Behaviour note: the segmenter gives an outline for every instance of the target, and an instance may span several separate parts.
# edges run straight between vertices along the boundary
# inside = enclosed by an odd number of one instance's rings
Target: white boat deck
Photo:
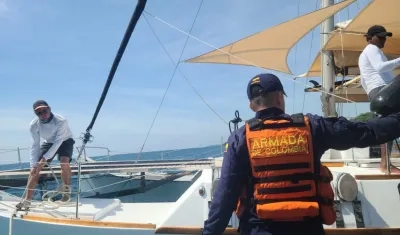
[[[175,203],[122,203],[117,199],[83,199],[80,200],[81,204],[79,207],[79,219],[87,221],[118,222],[130,223],[153,224],[158,224],[173,207]],[[63,218],[72,219],[76,217],[76,210],[75,206],[67,205],[69,206],[62,206],[54,210],[50,209],[45,210],[38,208],[31,208],[28,214],[31,216],[36,216],[50,218]],[[14,209],[18,201],[3,201],[0,205],[0,216],[9,216],[13,211],[12,206]]]
[[[102,221],[113,222],[121,222],[119,218],[129,218],[127,222],[135,223],[152,224],[158,224],[162,222],[162,220],[174,206],[176,204],[173,202],[169,203],[132,203],[122,204],[120,210],[116,210],[106,216]]]

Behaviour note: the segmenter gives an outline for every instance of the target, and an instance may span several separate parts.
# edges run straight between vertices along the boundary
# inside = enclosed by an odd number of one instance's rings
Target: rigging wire
[[[314,38],[314,33],[316,28],[314,28],[311,33],[310,48],[308,58],[308,63],[311,64],[310,66],[312,66],[311,58],[312,51],[312,47]],[[300,112],[304,112],[304,108],[306,92],[304,92],[303,94],[302,111]],[[307,74],[306,79],[304,85],[304,86],[308,86],[306,84],[308,83],[309,77]],[[316,0],[315,7],[316,11],[318,8],[318,4],[319,0]]]
[[[223,50],[213,45],[190,34],[171,24],[156,16],[146,11],[143,12],[161,22],[174,29],[198,41],[215,49],[216,50],[221,52],[232,57],[241,61],[245,62],[245,63],[263,70],[268,70],[264,68],[263,68],[258,65],[254,63],[237,56]],[[342,99],[346,100],[352,103],[355,103],[355,101],[348,99],[346,99],[328,91],[326,91],[320,90],[320,92]],[[284,77],[282,77],[293,82],[301,84],[301,83],[295,80]],[[305,85],[303,85],[307,88],[313,88],[313,87]]]
[[[297,42],[295,46],[294,63],[294,72],[295,70],[297,74],[297,54],[298,46]],[[298,0],[297,9],[297,17],[301,16],[300,15],[300,1],[302,0]],[[295,97],[296,91],[296,83],[294,83],[293,86],[293,97]],[[294,113],[295,107],[295,99],[293,99],[292,108],[292,113]]]
[[[180,61],[182,57],[188,41],[189,39],[189,37],[187,37],[184,45],[178,60],[178,62],[175,66],[173,73],[170,79],[166,89],[160,103],[156,112],[156,114],[150,126],[149,130],[146,135],[144,142],[139,152],[139,154],[136,160],[137,162],[141,155],[141,154],[147,141],[151,131],[154,125],[156,119],[161,108],[167,93],[169,89],[176,72],[179,65],[179,61]],[[198,9],[191,27],[189,32],[191,32],[192,31],[197,18],[200,11],[201,7],[203,3],[203,0],[202,0]],[[147,22],[147,18],[145,18]]]
[[[185,76],[178,66],[177,70],[180,74],[185,80],[188,84],[198,96],[206,105],[219,119],[226,124],[228,124],[228,122],[220,115],[216,112],[214,108],[212,108],[210,104],[206,101],[196,89],[190,82],[186,75]],[[143,15],[146,21],[151,29],[153,33],[171,61],[176,67],[178,63],[179,65],[180,63],[181,62],[175,63],[171,56],[169,52],[168,52],[153,28],[145,15]]]

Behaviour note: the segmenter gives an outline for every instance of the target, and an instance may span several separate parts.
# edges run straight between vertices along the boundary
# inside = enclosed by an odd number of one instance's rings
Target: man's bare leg
[[[68,186],[70,190],[71,188],[72,190],[71,183],[71,176],[72,174],[69,161],[70,159],[70,158],[63,156],[61,158],[60,156],[61,170],[61,176],[63,184]],[[65,201],[69,200],[70,196],[70,195],[68,196],[63,196],[63,199],[60,200]]]
[[[28,179],[27,189],[26,191],[25,200],[31,200],[33,196],[33,194],[35,190],[35,188],[38,182],[39,176],[31,174]]]
[[[25,196],[25,200],[32,200],[33,195],[36,185],[37,185],[40,174],[39,174],[41,170],[42,170],[44,166],[40,164],[37,166],[37,170],[36,168],[33,168],[31,169],[31,173],[28,179],[26,195]],[[35,172],[36,170],[36,174]]]
[[[61,175],[63,183],[63,184],[68,185],[72,184],[71,183],[71,175],[72,175],[70,166],[69,161],[70,159],[67,157],[60,157],[61,169]]]
[[[386,153],[387,151],[386,144],[382,144],[381,147],[381,157],[380,170],[383,172],[387,173],[387,164]],[[391,164],[390,165],[390,170],[391,174],[400,174],[400,169],[399,169]]]
[[[43,168],[44,166],[45,165],[41,162],[40,161],[37,167],[32,167],[30,171],[30,175],[29,175],[27,184],[26,189],[25,195],[24,196],[24,200],[17,204],[16,207],[18,209],[27,208],[31,207],[31,205],[30,201],[32,200],[34,191],[36,186],[37,185],[40,174],[40,172]]]

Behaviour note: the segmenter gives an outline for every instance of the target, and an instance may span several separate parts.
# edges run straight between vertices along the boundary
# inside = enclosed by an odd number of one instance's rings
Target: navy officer
[[[212,199],[208,219],[204,222],[203,235],[215,235],[223,233],[235,210],[240,220],[239,228],[240,234],[254,234],[273,235],[302,234],[325,235],[323,224],[333,224],[335,218],[332,201],[321,199],[316,190],[318,182],[316,175],[328,172],[327,168],[324,169],[320,159],[327,149],[345,150],[353,147],[364,148],[373,145],[383,144],[400,136],[400,112],[365,122],[354,122],[342,117],[323,117],[311,114],[301,114],[289,115],[285,113],[285,93],[280,79],[272,74],[259,74],[250,80],[247,89],[247,94],[250,101],[250,109],[255,112],[255,118],[248,120],[245,125],[233,132],[230,136],[224,153],[220,179]],[[333,194],[329,181],[325,190]]]

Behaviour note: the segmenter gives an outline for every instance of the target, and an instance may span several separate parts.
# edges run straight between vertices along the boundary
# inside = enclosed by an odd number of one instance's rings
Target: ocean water
[[[141,153],[119,154],[107,156],[91,156],[90,158],[96,161],[132,161],[139,160],[137,161],[154,160],[190,160],[212,158],[218,157],[222,156],[223,146],[219,145],[214,145],[203,147],[171,150],[159,151],[145,152]],[[16,163],[12,164],[6,164],[0,165],[0,171],[15,170],[25,168],[29,168],[29,163]],[[22,196],[24,191],[25,187],[21,187],[17,188],[10,188],[5,191],[14,195],[18,196]],[[47,190],[54,190],[57,186],[55,181],[51,181],[47,183]],[[73,191],[76,191],[77,181],[77,177],[73,175],[71,182],[73,187]],[[34,199],[39,199],[41,196],[40,192],[36,190],[34,197]],[[52,163],[52,165],[58,165],[59,161],[55,160]],[[39,184],[36,188],[41,189],[42,185]],[[75,162],[74,158],[71,163],[71,164]]]

